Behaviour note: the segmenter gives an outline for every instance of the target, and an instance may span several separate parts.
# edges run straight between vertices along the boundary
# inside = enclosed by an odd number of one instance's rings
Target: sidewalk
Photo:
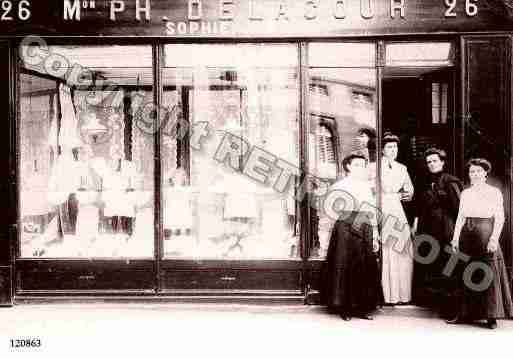
[[[382,308],[372,321],[357,319],[347,322],[317,306],[277,306],[201,304],[135,304],[76,304],[20,305],[10,308],[0,308],[0,358],[8,358],[29,355],[46,358],[57,358],[54,354],[68,358],[97,355],[106,359],[111,354],[118,358],[124,355],[149,358],[148,355],[162,355],[166,358],[201,357],[217,357],[220,352],[223,358],[271,357],[304,357],[319,358],[327,356],[341,358],[368,356],[376,357],[413,358],[432,357],[432,350],[443,351],[445,358],[451,351],[458,357],[490,356],[492,348],[505,347],[512,353],[513,321],[499,321],[499,328],[493,331],[474,325],[448,325],[428,310],[415,307]],[[37,338],[41,339],[41,348],[10,348],[10,339]]]

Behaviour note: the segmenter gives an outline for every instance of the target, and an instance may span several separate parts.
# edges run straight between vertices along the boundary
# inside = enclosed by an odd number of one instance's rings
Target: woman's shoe
[[[497,328],[497,323],[496,319],[488,319],[487,322],[487,327],[492,330]]]
[[[456,316],[453,318],[445,320],[446,323],[449,324],[459,324],[463,323],[462,319],[458,316]]]
[[[370,314],[362,314],[358,316],[359,318],[367,320],[372,320],[375,318]]]
[[[344,313],[340,313],[340,317],[345,321],[349,321],[351,320],[351,316],[347,315],[349,314]]]

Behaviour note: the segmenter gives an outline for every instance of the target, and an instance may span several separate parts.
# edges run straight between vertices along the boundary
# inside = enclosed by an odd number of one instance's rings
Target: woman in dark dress
[[[436,241],[440,249],[439,254],[432,263],[426,263],[418,260],[414,261],[414,299],[417,305],[439,306],[444,316],[454,316],[454,296],[455,282],[454,277],[449,277],[443,274],[443,270],[449,259],[450,255],[444,248],[449,247],[453,236],[454,226],[458,212],[460,196],[463,186],[462,182],[457,178],[447,173],[445,168],[446,158],[445,151],[434,148],[430,148],[424,152],[424,159],[429,172],[426,180],[418,192],[416,207],[417,216],[414,221],[413,228],[413,234],[428,235]],[[426,259],[432,249],[432,243],[426,242],[420,242],[416,252],[419,257]]]
[[[330,189],[330,194],[339,195],[341,200],[346,200],[353,203],[344,205],[344,211],[338,212],[339,218],[334,225],[330,239],[324,271],[323,300],[330,308],[338,313],[345,320],[350,320],[353,316],[365,319],[373,319],[371,314],[376,308],[379,296],[378,269],[376,253],[379,248],[376,213],[372,213],[375,206],[375,200],[368,180],[367,161],[364,156],[357,154],[351,154],[343,160],[343,166],[348,175],[335,183]],[[359,210],[364,203],[367,209],[360,212]]]
[[[504,223],[503,195],[499,189],[486,183],[486,179],[491,169],[491,165],[486,159],[471,159],[467,165],[471,186],[462,192],[459,209],[452,242],[453,251],[459,251],[470,257],[466,264],[473,263],[485,264],[486,270],[475,271],[468,275],[463,275],[461,279],[462,293],[458,314],[458,320],[448,321],[448,323],[486,319],[488,328],[493,329],[497,327],[496,319],[513,317],[513,305],[510,286],[499,241]]]

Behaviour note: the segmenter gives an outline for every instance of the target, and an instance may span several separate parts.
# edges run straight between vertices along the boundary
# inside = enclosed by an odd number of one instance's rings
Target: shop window
[[[22,258],[38,257],[51,258],[88,258],[153,257],[153,206],[154,178],[153,161],[154,155],[153,134],[147,131],[148,117],[144,106],[152,102],[151,47],[91,46],[49,46],[49,52],[62,59],[58,68],[45,66],[23,58],[27,51],[20,51],[23,68],[20,75],[19,130],[20,154],[19,158],[20,198],[20,254]]]
[[[386,66],[417,67],[430,67],[449,66],[453,64],[454,54],[452,43],[448,42],[429,42],[417,43],[411,42],[409,43],[391,43],[387,44],[385,49],[386,55]]]
[[[308,62],[310,67],[339,68],[371,68],[375,66],[375,43],[365,43],[317,42],[309,43],[309,57]]]
[[[345,175],[341,167],[342,159],[352,153],[358,152],[369,158],[368,174],[371,185],[375,188],[376,176],[376,160],[375,145],[369,145],[369,139],[361,132],[376,134],[376,110],[375,106],[376,88],[376,73],[373,68],[375,51],[374,44],[314,43],[309,46],[309,83],[314,85],[316,89],[325,88],[324,94],[320,95],[321,91],[309,91],[308,107],[310,112],[309,155],[309,171],[324,182],[324,186],[329,186]],[[312,258],[324,258],[327,252],[332,226],[337,218],[330,218],[319,203],[313,203],[311,213],[312,236],[308,244]],[[318,191],[321,199],[326,187],[319,186]],[[336,52],[337,56],[330,55],[326,49],[330,49]]]
[[[164,249],[164,258],[259,259],[295,258],[299,256],[299,226],[294,193],[297,171],[290,179],[288,187],[284,188],[277,182],[281,170],[272,164],[264,176],[248,172],[251,154],[260,151],[272,162],[280,160],[298,169],[298,75],[296,46],[291,45],[255,44],[233,45],[173,45],[165,45],[164,102],[177,104],[174,121],[194,129],[208,126],[210,135],[204,138],[200,147],[193,142],[193,136],[186,136],[181,139],[164,138],[162,170]]]

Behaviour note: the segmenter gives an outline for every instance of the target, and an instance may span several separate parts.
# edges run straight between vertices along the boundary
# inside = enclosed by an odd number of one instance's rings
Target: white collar
[[[382,164],[386,167],[390,168],[390,169],[395,166],[395,162],[396,162],[395,160],[391,160],[385,157],[383,157],[382,160]]]

